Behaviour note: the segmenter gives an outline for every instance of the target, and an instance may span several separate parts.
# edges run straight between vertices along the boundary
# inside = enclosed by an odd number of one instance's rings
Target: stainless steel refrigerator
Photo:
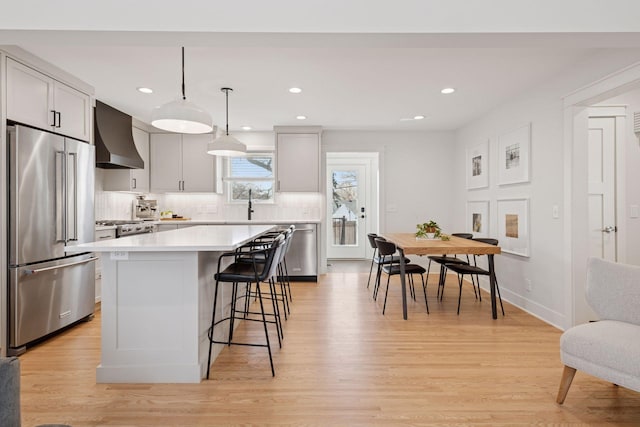
[[[95,147],[87,143],[20,125],[8,126],[8,216],[8,313],[8,350],[12,355],[24,351],[25,345],[93,314],[95,301],[95,258],[91,253],[67,254],[64,247],[94,241],[94,181]]]

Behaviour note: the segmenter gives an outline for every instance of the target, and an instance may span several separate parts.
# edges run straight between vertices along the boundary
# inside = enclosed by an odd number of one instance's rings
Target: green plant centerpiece
[[[417,238],[430,239],[436,238],[440,236],[441,232],[440,226],[435,221],[431,220],[421,224],[417,224],[417,230],[415,234]]]

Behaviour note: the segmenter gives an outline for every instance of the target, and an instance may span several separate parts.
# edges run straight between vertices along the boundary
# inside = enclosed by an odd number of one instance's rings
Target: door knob
[[[615,226],[608,226],[604,228],[603,227],[602,232],[609,233],[613,232],[617,232],[617,227]]]

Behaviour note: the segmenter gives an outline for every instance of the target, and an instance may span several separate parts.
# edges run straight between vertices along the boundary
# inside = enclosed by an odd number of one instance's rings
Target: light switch
[[[552,210],[552,217],[557,219],[558,217],[559,219],[559,209],[558,205],[553,205]]]
[[[638,205],[630,205],[630,218],[638,218],[639,216],[639,209]]]

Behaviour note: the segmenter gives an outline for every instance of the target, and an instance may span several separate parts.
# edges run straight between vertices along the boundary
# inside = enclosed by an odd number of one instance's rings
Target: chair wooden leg
[[[559,404],[563,404],[570,387],[573,379],[576,372],[576,369],[565,365],[562,376],[557,397],[556,402]]]

